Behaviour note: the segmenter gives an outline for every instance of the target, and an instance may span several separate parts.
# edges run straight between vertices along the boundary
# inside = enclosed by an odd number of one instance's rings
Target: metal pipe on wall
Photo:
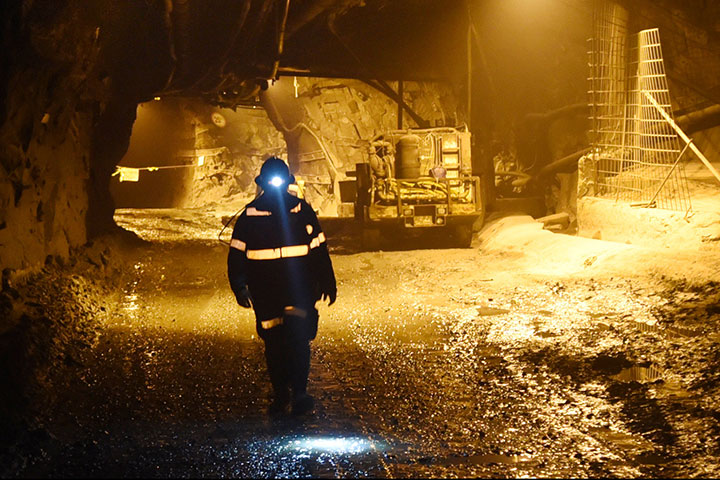
[[[398,84],[398,95],[397,108],[398,112],[397,115],[397,119],[398,129],[403,129],[403,112],[404,94],[404,90],[403,81],[399,79]]]

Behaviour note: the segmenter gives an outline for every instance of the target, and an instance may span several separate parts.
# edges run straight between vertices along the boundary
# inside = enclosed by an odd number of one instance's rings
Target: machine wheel
[[[363,250],[378,250],[380,246],[381,234],[378,228],[363,227],[362,232],[362,246]]]
[[[464,225],[455,226],[453,230],[453,234],[456,244],[461,248],[471,248],[472,239],[473,235],[472,224]]]

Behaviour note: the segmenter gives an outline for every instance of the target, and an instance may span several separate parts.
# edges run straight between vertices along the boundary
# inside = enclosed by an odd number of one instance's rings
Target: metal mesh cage
[[[627,33],[627,12],[613,2],[598,2],[595,14],[595,33],[590,54],[590,96],[593,125],[592,137],[593,155],[596,165],[596,196],[687,212],[690,208],[690,199],[682,157],[686,147],[665,117],[673,118],[658,29],[645,30],[633,35]]]

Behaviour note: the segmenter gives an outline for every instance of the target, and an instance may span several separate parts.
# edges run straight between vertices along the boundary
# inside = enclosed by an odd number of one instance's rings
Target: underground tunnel
[[[720,331],[720,5],[708,1],[648,0],[241,0],[56,1],[7,0],[3,10],[0,61],[0,476],[7,477],[424,477],[715,477],[720,475]],[[295,325],[313,329],[306,391],[296,385]],[[311,303],[291,303],[266,285],[287,285],[294,302],[310,287],[296,278],[312,279]],[[271,375],[276,355],[288,364],[290,390]],[[283,332],[283,348],[273,350],[270,332]],[[278,313],[264,314],[262,302],[278,306]],[[283,165],[269,174],[272,156]]]

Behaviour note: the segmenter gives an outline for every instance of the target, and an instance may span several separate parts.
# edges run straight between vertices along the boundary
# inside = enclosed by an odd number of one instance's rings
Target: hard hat
[[[295,179],[293,175],[290,174],[289,169],[285,161],[275,156],[270,156],[263,164],[261,168],[260,173],[255,179],[255,182],[264,190],[266,190],[273,187],[278,188],[282,187],[286,188],[290,184],[295,183]]]

